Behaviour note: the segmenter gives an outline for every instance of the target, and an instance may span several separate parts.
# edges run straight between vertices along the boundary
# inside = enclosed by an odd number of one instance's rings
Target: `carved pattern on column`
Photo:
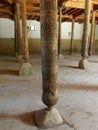
[[[58,99],[57,88],[57,42],[58,34],[57,17],[57,0],[41,0],[40,6],[41,10],[41,43],[42,49],[41,53],[42,63],[42,72],[43,88],[43,92],[42,99],[44,103],[45,104],[49,107],[51,107],[56,104]]]
[[[46,50],[42,50],[42,55],[41,53],[42,57],[42,62],[43,62],[45,66],[54,65],[58,64],[57,63],[57,50],[55,48],[54,50],[48,49],[46,47]],[[52,57],[52,58],[51,59],[51,57]]]
[[[53,11],[53,10],[56,11],[57,10],[57,5],[54,3],[57,2],[57,0],[40,0],[40,8],[41,8],[41,11],[43,11],[43,12],[45,11],[45,12]],[[42,13],[42,12],[41,13]],[[51,13],[52,14],[52,13]]]
[[[42,34],[42,38],[44,41],[47,37],[47,41],[48,39],[49,41],[53,39],[53,40],[56,39],[57,39],[57,30],[58,32],[57,28],[57,24],[54,23],[56,22],[52,22],[48,23],[44,24],[46,23],[42,24],[41,25],[41,29],[42,31],[41,36]],[[47,32],[47,30],[48,30],[48,31]]]
[[[61,29],[62,17],[62,7],[59,7],[59,23],[58,36],[58,55],[62,54],[62,51],[61,40],[62,42],[61,37],[61,33],[62,33]]]

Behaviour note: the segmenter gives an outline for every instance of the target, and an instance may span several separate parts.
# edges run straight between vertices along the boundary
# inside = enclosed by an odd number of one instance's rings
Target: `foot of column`
[[[86,58],[81,60],[80,60],[79,64],[79,68],[82,69],[88,69],[89,68],[89,64]]]
[[[59,54],[58,58],[59,56],[59,59],[63,59],[64,58],[62,54]]]
[[[24,60],[23,59],[22,55],[18,55],[17,59],[18,61],[18,63],[23,63]]]
[[[53,108],[49,110],[47,108],[36,112],[35,115],[35,122],[38,127],[45,128],[49,128],[61,125],[62,123],[63,125],[63,120],[60,114],[56,108]]]
[[[31,64],[29,63],[23,63],[20,68],[19,72],[19,76],[28,76],[33,75],[33,68]]]
[[[18,58],[18,52],[15,53],[16,58]]]

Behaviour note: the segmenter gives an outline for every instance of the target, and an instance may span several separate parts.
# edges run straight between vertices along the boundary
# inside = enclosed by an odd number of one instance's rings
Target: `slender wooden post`
[[[57,103],[58,99],[57,81],[57,52],[58,34],[57,17],[57,8],[58,10],[57,4],[57,0],[41,0],[40,5],[40,9],[41,13],[40,17],[41,23],[41,50],[42,72],[42,86],[43,90],[42,99],[43,103],[47,106],[47,108],[38,112],[36,112],[35,117],[36,124],[40,127],[47,127],[45,128],[51,127],[56,125],[60,125],[63,121],[58,111],[53,106]]]
[[[93,44],[93,53],[95,53],[95,42],[96,30],[96,26],[97,22],[95,20],[94,27],[94,31]]]
[[[22,34],[23,48],[23,58],[25,63],[28,62],[29,58],[29,51],[28,44],[27,31],[27,23],[26,10],[26,0],[21,0],[22,6]]]
[[[20,26],[20,4],[18,0],[16,3],[16,7],[17,19],[17,25],[18,37],[19,49],[19,54],[20,56],[22,52],[21,51],[21,39]]]
[[[94,30],[95,18],[95,11],[92,11],[92,18],[91,31],[90,42],[88,54],[91,55],[92,55],[93,50],[93,46],[94,42],[93,44],[94,40]]]
[[[87,51],[88,42],[89,30],[89,24],[90,16],[90,12],[91,0],[85,0],[85,16],[84,27],[83,32],[82,45],[82,50],[81,54],[84,59],[88,56]]]
[[[21,62],[19,63],[23,62],[22,51],[22,43],[21,38],[20,25],[20,0],[16,0],[15,5],[15,11],[17,19],[16,18],[17,22],[16,20],[17,24],[16,22],[17,26],[17,36],[18,48],[18,52],[17,56],[18,62]]]
[[[75,21],[76,20],[72,19],[72,25],[71,38],[70,46],[70,50],[69,54],[72,54],[72,49],[74,37],[74,33]]]
[[[29,54],[28,45],[27,30],[27,25],[26,10],[26,0],[21,0],[22,8],[22,41],[23,55],[24,62],[20,68],[19,75],[22,76],[20,75],[27,76],[32,75],[33,74],[33,70],[32,66],[29,62]]]
[[[61,55],[62,54],[61,41],[61,29],[62,17],[62,7],[59,7],[59,24],[58,37],[58,55]]]
[[[88,62],[86,58],[88,56],[87,52],[88,54],[87,49],[88,51],[88,37],[89,33],[88,35],[89,31],[89,26],[90,14],[91,0],[85,0],[85,12],[84,25],[83,34],[82,43],[81,56],[84,58],[79,62],[79,66],[81,69],[85,69],[88,68]]]
[[[19,47],[18,42],[18,38],[17,34],[18,36],[17,29],[17,19],[16,14],[15,12],[14,19],[14,32],[15,36],[14,34],[15,38],[15,41],[14,39],[15,43],[15,50],[17,56],[18,54]]]

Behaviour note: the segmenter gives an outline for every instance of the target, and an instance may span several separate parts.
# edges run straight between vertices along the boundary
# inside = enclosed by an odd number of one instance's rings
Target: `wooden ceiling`
[[[85,0],[58,0],[58,5],[61,6],[62,6],[62,22],[68,21],[67,22],[73,21],[71,20],[74,18],[76,22],[80,22],[80,23],[84,21],[84,16],[85,4]],[[0,0],[0,18],[7,18],[14,19],[14,9],[16,1],[20,1],[18,0]],[[30,20],[35,20],[40,21],[40,0],[26,0],[27,14],[27,19]],[[91,14],[93,10],[96,11],[95,16],[96,22],[98,22],[98,0],[91,0]],[[21,6],[20,4],[20,8],[21,10]]]

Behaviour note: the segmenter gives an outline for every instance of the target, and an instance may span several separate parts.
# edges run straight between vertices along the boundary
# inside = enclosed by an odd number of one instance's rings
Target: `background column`
[[[84,20],[84,24],[83,33],[82,42],[81,55],[83,58],[81,61],[80,59],[79,66],[81,69],[85,69],[88,68],[88,62],[86,58],[87,58],[88,54],[88,42],[89,30],[89,26],[90,14],[91,0],[85,0],[85,14],[84,18],[85,16]]]
[[[93,51],[93,46],[94,42],[93,44],[94,40],[94,32],[95,20],[95,11],[92,11],[92,17],[91,30],[90,42],[88,54],[91,56]]]
[[[33,70],[32,66],[29,62],[29,53],[28,44],[27,29],[27,25],[26,10],[26,0],[21,0],[22,8],[22,13],[21,11],[22,15],[21,14],[22,18],[22,42],[23,56],[24,63],[22,64],[20,68],[19,75],[24,75],[25,76],[32,75],[33,74]]]
[[[70,49],[69,55],[70,54],[72,53],[72,49],[74,37],[74,26],[75,28],[74,24],[75,26],[75,21],[76,20],[72,19],[72,27],[71,36]]]
[[[18,62],[21,62],[19,63],[23,62],[22,53],[22,43],[21,38],[20,25],[20,0],[16,0],[15,6],[16,10],[17,24],[17,35],[18,47],[19,45],[18,50],[18,54],[17,59],[18,57]]]
[[[62,41],[61,35],[62,36],[61,26],[62,22],[62,7],[59,7],[59,23],[58,36],[58,56],[61,57],[62,57],[62,48],[61,43],[62,45],[61,41]]]
[[[16,12],[15,10],[14,19],[14,30],[15,38],[14,43],[15,41],[15,48],[16,58],[18,55],[19,47],[18,42],[18,38],[17,34],[18,36],[17,31],[17,19]]]

